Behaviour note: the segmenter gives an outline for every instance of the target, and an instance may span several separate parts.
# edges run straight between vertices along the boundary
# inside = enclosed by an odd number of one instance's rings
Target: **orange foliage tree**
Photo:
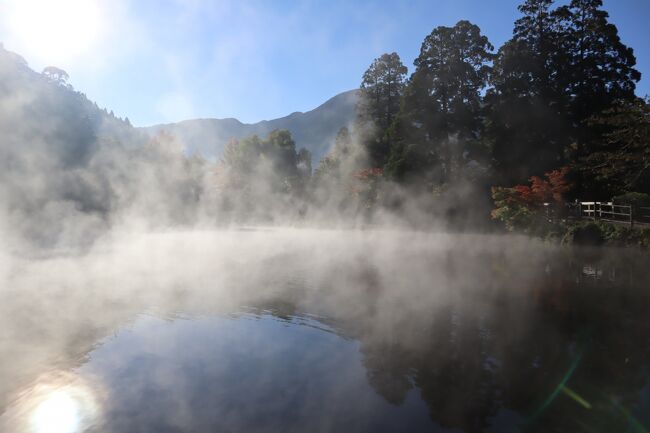
[[[356,182],[351,186],[351,193],[356,196],[357,196],[364,207],[371,207],[376,202],[378,195],[378,189],[379,183],[383,177],[385,171],[381,168],[367,168],[354,173],[353,176]]]
[[[529,180],[531,185],[517,185],[513,187],[492,187],[492,197],[496,207],[492,212],[492,218],[502,221],[509,230],[523,229],[528,232],[543,216],[540,211],[545,205],[551,203],[557,208],[561,208],[565,202],[565,194],[571,190],[572,186],[567,177],[570,171],[570,167],[563,167],[545,174],[545,179],[538,176],[532,176]]]

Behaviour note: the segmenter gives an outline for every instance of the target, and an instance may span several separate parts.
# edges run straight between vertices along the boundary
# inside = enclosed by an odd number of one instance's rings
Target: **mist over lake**
[[[241,0],[144,2],[133,0],[6,0],[0,4],[0,433],[402,433],[645,433],[650,431],[650,191],[649,2],[635,0],[367,1],[342,2]]]
[[[438,234],[421,232],[243,228],[238,231],[127,233],[84,253],[4,261],[1,354],[2,431],[32,431],[34,424],[70,416],[81,431],[305,431],[471,431],[570,430],[580,425],[603,426],[620,432],[635,422],[646,422],[649,407],[647,286],[638,253],[623,250],[560,249],[519,237]],[[54,414],[37,408],[54,404]]]

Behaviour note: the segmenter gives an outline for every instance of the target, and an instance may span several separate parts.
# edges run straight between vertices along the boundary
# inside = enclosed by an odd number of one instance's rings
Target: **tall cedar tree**
[[[603,135],[610,132],[606,123],[596,124],[587,122],[612,106],[618,100],[633,102],[635,85],[641,76],[634,68],[636,61],[632,50],[621,42],[615,26],[608,22],[608,13],[602,10],[602,0],[573,0],[567,5],[551,11],[552,0],[528,0],[518,8],[524,14],[515,24],[513,38],[500,49],[492,77],[493,88],[486,97],[489,107],[488,136],[492,144],[494,163],[500,181],[515,183],[533,175],[545,172],[566,164],[578,165],[599,146]],[[575,193],[581,195],[595,193],[593,182],[578,178]],[[581,175],[584,171],[576,170],[574,174]]]
[[[532,175],[546,172],[562,165],[564,161],[564,150],[570,141],[568,134],[568,123],[566,113],[567,97],[563,89],[561,73],[564,68],[565,56],[561,47],[558,16],[551,12],[552,0],[528,0],[518,7],[523,16],[516,21],[512,39],[506,42],[499,50],[491,79],[492,88],[486,98],[489,107],[488,136],[492,146],[493,158],[498,180],[507,184],[523,182]]]
[[[608,13],[602,9],[602,0],[573,0],[569,5],[559,8],[555,13],[561,22],[562,36],[562,47],[567,59],[565,82],[567,86],[563,89],[569,97],[569,116],[575,128],[574,137],[576,144],[572,157],[573,162],[588,155],[591,151],[589,143],[598,140],[600,134],[609,131],[586,124],[589,119],[612,107],[613,103],[618,100],[631,101],[635,99],[635,84],[640,78],[640,73],[634,68],[636,61],[633,50],[621,42],[616,26],[608,22]]]
[[[400,108],[400,101],[403,92],[407,69],[402,63],[397,53],[384,54],[374,60],[363,76],[360,88],[360,98],[357,108],[356,131],[361,141],[368,151],[369,165],[379,167],[384,165],[388,156],[389,146],[384,138],[384,134],[395,118]]]
[[[482,99],[481,94],[487,85],[493,48],[478,26],[464,20],[451,27],[438,26],[424,40],[420,53],[414,64],[416,69],[409,81],[399,122],[391,131],[395,138],[389,169],[393,176],[399,178],[408,171],[425,171],[434,175],[428,179],[436,183],[453,181],[471,144],[479,138],[482,125],[481,112]]]

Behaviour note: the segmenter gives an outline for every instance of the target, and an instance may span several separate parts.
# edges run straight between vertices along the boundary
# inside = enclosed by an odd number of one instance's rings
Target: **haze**
[[[417,432],[646,432],[650,427],[650,331],[647,274],[650,245],[650,98],[646,97],[648,62],[647,1],[547,0],[432,2],[254,2],[28,1],[2,2],[0,30],[0,433]]]

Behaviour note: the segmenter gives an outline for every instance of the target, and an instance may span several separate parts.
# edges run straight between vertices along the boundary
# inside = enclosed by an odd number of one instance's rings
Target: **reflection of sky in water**
[[[392,405],[372,390],[367,380],[357,342],[340,337],[312,319],[280,320],[270,315],[256,316],[248,314],[237,317],[218,317],[171,321],[145,316],[89,354],[89,360],[76,373],[107,385],[102,417],[104,423],[96,431],[125,432],[227,431],[394,431],[403,429],[429,431],[433,428],[426,406],[413,390],[400,406]],[[38,433],[75,433],[79,425],[78,404],[74,397],[64,392],[55,393],[37,409]]]
[[[364,244],[351,248],[347,237],[326,250],[331,254],[309,255],[314,248],[310,239],[277,254],[278,237],[256,238],[247,246],[240,232],[225,249],[222,242],[210,241],[219,251],[209,254],[202,248],[181,252],[184,242],[169,242],[177,268],[157,256],[145,265],[128,254],[110,256],[113,261],[93,257],[94,267],[79,259],[42,261],[20,270],[0,302],[0,433],[101,433],[251,431],[446,431],[485,432],[548,431],[648,431],[648,337],[650,330],[646,268],[622,256],[567,255],[540,256],[534,259],[511,246],[481,251],[461,245],[440,249],[411,244],[400,255]],[[42,275],[51,275],[45,288]],[[259,253],[261,243],[269,248]]]
[[[19,420],[11,425],[11,433],[150,432],[208,432],[249,431],[264,432],[343,431],[348,432],[439,431],[463,431],[458,429],[445,429],[431,419],[429,410],[417,386],[411,387],[402,402],[392,402],[374,389],[361,341],[340,336],[330,327],[309,316],[277,316],[265,312],[229,315],[166,319],[142,314],[132,325],[105,340],[87,355],[83,364],[69,373],[60,372],[41,378],[33,388],[21,395],[8,416]],[[517,432],[526,422],[526,418],[502,406],[476,431],[497,432]],[[626,414],[631,424],[642,426],[648,418],[637,410],[635,416]],[[643,389],[640,407],[646,407],[648,386]],[[484,365],[483,370],[494,374],[498,366]]]
[[[36,408],[32,416],[32,422],[34,431],[41,433],[74,433],[80,430],[80,417],[81,417],[79,404],[68,390],[56,390],[46,397]]]
[[[86,431],[115,432],[230,431],[321,431],[393,431],[400,424],[431,426],[426,407],[414,394],[400,407],[392,406],[374,392],[367,382],[357,342],[340,337],[324,325],[309,317],[278,318],[270,315],[243,314],[235,316],[205,317],[192,320],[168,320],[142,315],[132,326],[107,339],[87,356],[87,362],[72,373],[61,373],[39,379],[33,387],[24,392],[10,410],[3,416],[14,433],[76,433]],[[97,399],[101,395],[102,408],[97,410]]]
[[[99,408],[98,398],[101,394],[102,385],[98,382],[92,383],[84,379],[82,375],[56,371],[40,377],[33,386],[27,389],[19,395],[14,403],[0,419],[0,430],[15,433],[29,432],[34,433],[75,433],[88,431],[98,420]]]

